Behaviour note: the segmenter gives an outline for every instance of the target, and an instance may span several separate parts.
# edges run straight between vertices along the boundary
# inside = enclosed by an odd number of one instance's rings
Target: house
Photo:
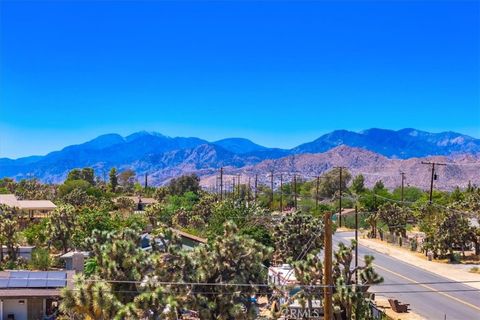
[[[66,270],[73,270],[76,272],[83,272],[84,268],[85,260],[89,258],[91,253],[88,251],[70,251],[60,256],[59,259],[64,261]]]
[[[207,240],[179,230],[171,228],[172,232],[179,236],[182,243],[182,248],[187,250],[191,250],[197,246],[206,244]],[[141,237],[140,242],[142,250],[148,251],[152,249],[151,245],[152,237],[149,233],[144,233]],[[159,239],[155,238],[154,241],[160,248],[163,247],[163,242]],[[168,242],[168,238],[166,241]]]
[[[74,272],[64,271],[0,271],[0,320],[31,320],[42,319],[55,313],[57,309],[61,290],[63,288],[72,286],[72,279]]]
[[[21,258],[27,260],[25,261],[30,261],[32,257],[32,253],[35,248],[35,246],[18,246],[16,252],[17,250],[17,256]],[[1,247],[3,255],[4,256],[6,256],[8,253],[6,245]]]
[[[146,207],[147,207],[158,202],[156,199],[152,198],[146,198],[139,196],[129,196],[126,198],[133,200],[135,204],[135,210],[138,211],[144,211]]]
[[[24,214],[30,218],[42,218],[48,216],[48,213],[52,211],[56,208],[55,204],[48,200],[18,200],[14,194],[0,194],[0,204],[3,204],[13,208],[17,208],[21,210],[23,214]]]
[[[291,298],[301,290],[299,283],[296,277],[295,272],[292,266],[288,264],[283,264],[279,266],[272,266],[268,268],[268,284],[279,288],[275,293],[275,301],[271,303],[275,311],[279,311],[281,305],[285,304]],[[298,300],[292,300],[284,312],[285,319],[304,319],[305,317],[311,319],[323,319],[323,308],[321,300],[311,300],[308,307],[304,308]]]

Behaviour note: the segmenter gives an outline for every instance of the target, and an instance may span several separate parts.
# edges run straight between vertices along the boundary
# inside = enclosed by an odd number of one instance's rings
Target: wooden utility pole
[[[235,192],[236,180],[234,175],[232,178],[232,199],[235,199]]]
[[[283,176],[284,175],[280,174],[280,212],[283,212]]]
[[[274,172],[272,169],[270,177],[271,179],[270,183],[271,185],[271,189],[270,206],[271,210],[273,210],[274,202]]]
[[[339,227],[343,226],[342,225],[342,187],[342,177],[343,169],[346,168],[341,166],[339,167],[334,167],[340,169],[339,174]]]
[[[145,173],[144,182],[144,189],[146,190],[148,187],[148,173]]]
[[[294,207],[296,211],[297,209],[297,182],[296,175],[295,173],[293,178],[294,196]]]
[[[331,213],[326,211],[324,218],[325,230],[324,244],[325,248],[324,253],[325,253],[324,262],[324,272],[325,276],[324,291],[324,320],[333,320],[333,313],[332,290],[333,286],[332,271],[332,236]]]
[[[258,174],[255,174],[254,189],[255,187],[254,194],[254,201],[256,204],[257,199],[257,195],[258,183]]]
[[[220,200],[224,199],[223,198],[223,167],[221,167],[220,170]]]
[[[316,181],[316,194],[315,198],[316,204],[316,210],[318,210],[319,194],[319,186],[320,176],[317,176]]]
[[[240,188],[241,184],[240,179],[241,181],[241,175],[239,174],[237,174],[237,198],[240,199],[241,192]]]
[[[355,206],[355,276],[356,282],[354,283],[358,284],[358,242],[358,208],[356,204]]]
[[[433,201],[433,188],[434,180],[438,179],[437,178],[437,176],[435,172],[435,166],[445,166],[447,165],[443,163],[431,162],[426,162],[422,161],[421,164],[428,165],[432,166],[431,167],[431,174],[430,193],[429,199],[430,205]]]
[[[403,207],[404,204],[404,189],[405,173],[403,172],[399,173],[401,174],[401,201]]]

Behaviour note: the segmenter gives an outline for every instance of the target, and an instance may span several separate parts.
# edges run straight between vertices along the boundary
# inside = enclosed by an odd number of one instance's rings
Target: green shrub
[[[48,250],[41,248],[37,248],[33,250],[32,254],[32,258],[30,263],[30,267],[35,270],[47,270],[50,268],[52,261]]]

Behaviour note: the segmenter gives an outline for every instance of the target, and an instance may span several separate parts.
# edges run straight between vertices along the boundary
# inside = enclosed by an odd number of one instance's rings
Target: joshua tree
[[[335,258],[333,270],[334,272],[333,276],[336,286],[334,296],[334,301],[335,305],[339,306],[343,313],[346,319],[368,319],[369,312],[367,292],[371,284],[377,284],[383,282],[383,278],[378,275],[373,268],[373,262],[374,258],[371,256],[365,256],[365,265],[354,268],[351,267],[353,256],[353,251],[356,245],[355,241],[352,241],[351,246],[347,247],[342,243],[339,244],[339,249],[334,253]],[[354,276],[356,272],[358,275],[358,283]]]
[[[300,260],[309,253],[323,248],[323,224],[321,219],[299,213],[295,213],[284,218],[282,222],[275,227],[273,237],[276,241],[275,246],[275,259],[282,262],[286,262],[290,260]]]
[[[19,227],[18,214],[18,210],[2,204],[0,207],[0,262],[4,261],[3,260],[3,250],[1,250],[1,246],[5,244],[7,251],[9,261],[15,261],[17,258],[17,251],[18,235]]]
[[[237,227],[232,223],[227,223],[224,228],[225,232],[223,236],[217,237],[213,243],[203,246],[197,247],[193,253],[192,257],[195,269],[195,282],[206,283],[223,283],[228,285],[196,285],[192,289],[190,304],[193,309],[198,311],[201,319],[255,319],[254,307],[250,301],[250,297],[258,292],[259,287],[244,285],[251,283],[260,283],[264,280],[263,276],[264,268],[262,263],[270,257],[270,250],[266,247],[247,237],[239,234]],[[235,284],[243,284],[236,287]]]
[[[119,301],[125,304],[132,301],[139,287],[133,282],[141,280],[143,276],[149,268],[150,261],[146,252],[140,249],[140,237],[137,231],[128,228],[118,232],[93,231],[91,238],[87,239],[88,246],[93,252],[94,258],[96,262],[96,266],[94,274],[100,278],[108,281],[112,280],[125,281],[111,284],[113,290]]]
[[[116,319],[119,311],[123,306],[112,292],[112,288],[110,284],[98,278],[86,280],[83,276],[75,277],[74,290],[68,289],[67,288],[62,291],[62,301],[60,305],[60,309],[62,313],[68,316],[68,319],[79,320],[87,319],[96,320],[105,320]]]
[[[72,238],[75,231],[76,225],[76,215],[77,213],[75,209],[72,205],[61,205],[51,212],[47,224],[47,233],[49,236],[51,242],[56,242],[60,244],[60,246],[64,253],[68,252],[68,250],[71,246]]]

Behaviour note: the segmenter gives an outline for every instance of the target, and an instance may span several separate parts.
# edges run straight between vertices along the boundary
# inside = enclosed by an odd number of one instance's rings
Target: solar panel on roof
[[[9,278],[0,278],[0,288],[58,288],[66,286],[66,280],[67,276],[66,272],[50,271],[45,272],[29,271],[11,271],[9,274]]]
[[[28,283],[27,287],[30,288],[42,288],[47,286],[47,272],[30,272],[29,275]]]
[[[50,271],[48,273],[47,279],[48,277],[47,283],[47,287],[65,287],[66,285],[66,279],[67,277],[66,272]]]
[[[7,288],[8,286],[8,280],[10,279],[6,278],[0,278],[0,288]]]
[[[28,276],[30,272],[28,271],[12,271],[11,270],[8,284],[8,288],[23,288],[27,287],[28,283]]]

